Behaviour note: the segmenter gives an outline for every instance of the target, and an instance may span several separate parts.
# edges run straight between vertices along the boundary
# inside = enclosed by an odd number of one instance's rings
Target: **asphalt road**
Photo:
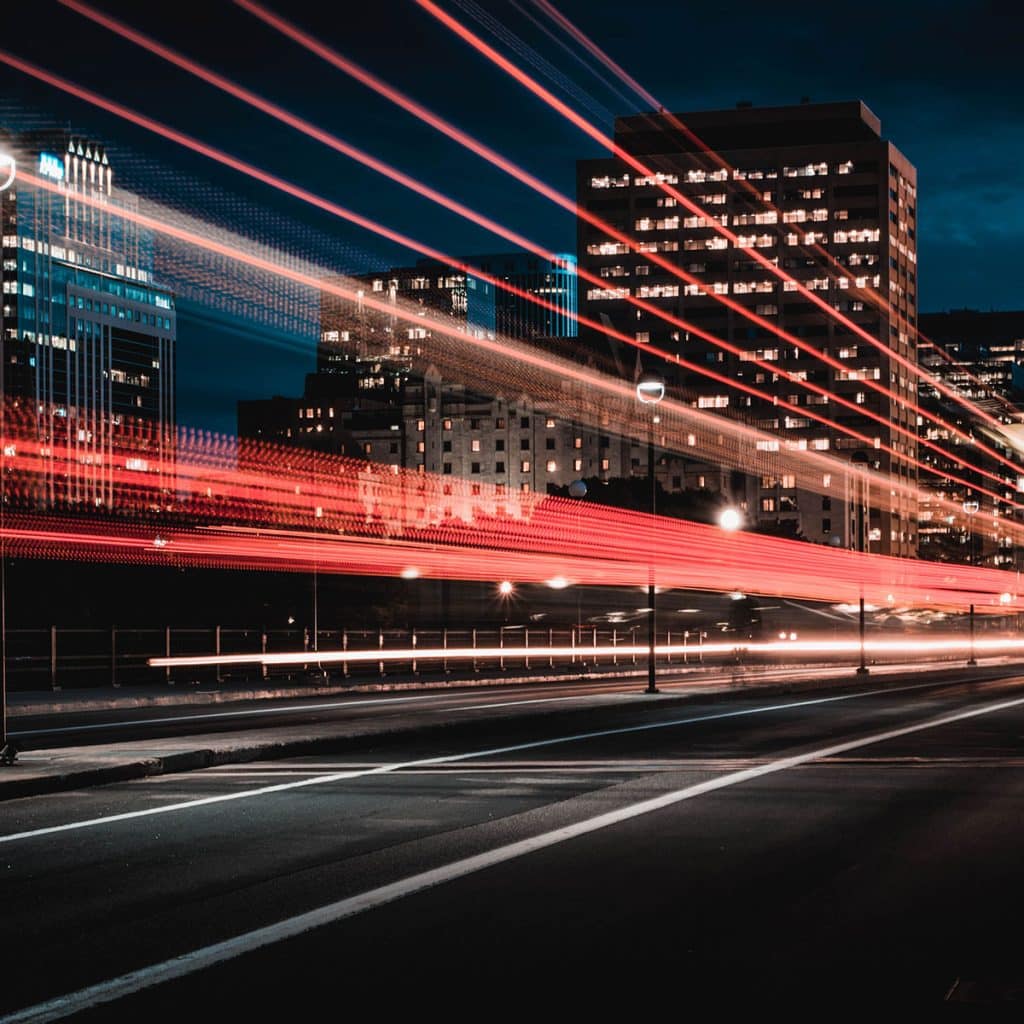
[[[1016,935],[1024,906],[1018,871],[1024,844],[1024,679],[989,683],[667,705],[618,703],[531,721],[481,718],[473,735],[421,735],[358,753],[220,768],[7,803],[0,807],[0,906],[4,907],[0,1013],[36,1006],[36,1014],[5,1019],[152,1020],[202,1018],[307,1020],[402,1013],[504,1016],[517,1012],[684,1013],[752,1008],[768,1011],[952,1013],[973,1005],[1024,1001]],[[47,1009],[48,999],[80,993]]]

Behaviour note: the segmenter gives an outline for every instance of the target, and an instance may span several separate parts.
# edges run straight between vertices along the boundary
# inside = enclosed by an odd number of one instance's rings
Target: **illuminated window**
[[[452,430],[452,419],[443,419],[442,425],[444,430]]]
[[[640,286],[636,289],[636,296],[640,298],[650,298],[677,297],[679,294],[679,286],[667,284],[648,285]]]
[[[590,184],[592,189],[602,189],[628,187],[630,183],[630,174],[624,174],[618,177],[608,175],[592,177]],[[638,179],[637,184],[639,184],[644,179]]]
[[[471,442],[471,452],[477,453],[481,451],[481,443],[479,439],[473,439]]]
[[[555,460],[548,460],[546,463],[546,469],[549,473],[557,471],[557,465]]]

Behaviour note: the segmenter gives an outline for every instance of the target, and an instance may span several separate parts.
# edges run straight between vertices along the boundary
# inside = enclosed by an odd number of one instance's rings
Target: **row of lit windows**
[[[725,295],[730,293],[730,286],[727,280],[685,284],[682,288],[675,284],[660,284],[638,285],[633,293],[638,298],[663,298],[683,296],[698,296],[704,294]],[[783,281],[783,291],[791,293],[797,291],[800,286],[809,291],[828,291],[833,283],[840,290],[847,290],[852,285],[856,288],[880,287],[881,275],[852,277],[839,277],[832,283],[828,278],[809,279],[802,282]],[[731,290],[734,295],[774,293],[778,283],[773,279],[764,279],[756,281],[738,281],[733,283]],[[610,288],[592,288],[587,291],[587,301],[607,301],[628,298],[632,290],[627,287]],[[697,274],[704,271],[703,265],[693,264],[690,269]]]
[[[482,429],[483,417],[469,417],[469,429],[474,430]],[[501,430],[506,429],[507,421],[505,417],[496,417],[494,421],[495,429]],[[520,429],[526,429],[530,427],[531,420],[529,416],[520,416]],[[449,431],[453,429],[453,420],[445,417],[442,421],[442,430]],[[544,422],[546,430],[556,428],[556,420],[551,417],[546,417]],[[426,419],[418,419],[417,424],[417,430],[422,433],[426,428]],[[583,440],[577,437],[575,447],[580,447]]]
[[[682,179],[687,183],[694,184],[730,180],[730,171],[724,167],[713,171],[696,169],[687,171]],[[783,177],[802,177],[825,176],[830,172],[826,162],[782,167]],[[626,173],[621,175],[603,175],[591,177],[590,184],[591,189],[604,189],[630,187],[631,176]],[[754,180],[777,179],[779,175],[777,168],[756,168],[752,169],[732,169],[731,180]],[[654,175],[637,177],[633,184],[637,187],[665,184],[678,184],[681,178],[676,174],[659,173]],[[834,173],[840,175],[852,174],[856,169],[853,161],[845,161],[834,166]]]
[[[554,473],[558,471],[558,466],[556,460],[546,460],[545,469],[547,473]],[[531,473],[532,464],[529,460],[521,460],[520,465],[520,473]],[[470,472],[475,475],[482,473],[482,463],[473,461],[470,465]],[[506,473],[506,463],[498,460],[495,464],[494,473]],[[453,464],[445,461],[442,465],[442,470],[445,475],[451,475],[453,471]],[[572,462],[574,472],[582,471],[584,463],[582,459],[577,459]],[[611,464],[608,459],[601,459],[601,469],[606,472]],[[365,449],[367,454],[371,454],[369,444]]]

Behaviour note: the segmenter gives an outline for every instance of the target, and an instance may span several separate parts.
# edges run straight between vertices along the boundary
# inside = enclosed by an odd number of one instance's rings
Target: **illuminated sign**
[[[0,153],[0,192],[6,190],[14,181],[16,169],[15,159],[11,156],[4,153]]]
[[[39,160],[38,169],[39,175],[58,181],[63,181],[65,174],[65,168],[63,160],[59,157],[49,153],[40,153]]]

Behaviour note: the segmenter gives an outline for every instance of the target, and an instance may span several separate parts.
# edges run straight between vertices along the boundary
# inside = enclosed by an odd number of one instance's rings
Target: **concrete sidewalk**
[[[23,751],[12,766],[0,766],[0,801],[225,764],[250,762],[356,749],[389,737],[412,737],[422,734],[479,728],[479,719],[469,719],[456,709],[439,709],[427,723],[413,715],[382,720],[367,716],[315,724],[257,727],[226,733],[210,733],[107,744]],[[924,666],[873,666],[870,677],[857,677],[849,667],[833,669],[834,673],[762,680],[752,675],[720,674],[717,683],[705,675],[669,684],[659,695],[636,697],[663,706],[708,699],[764,697],[855,688],[921,682],[943,683],[964,678],[964,664],[937,663]],[[9,730],[16,734],[18,719],[47,712],[138,709],[195,704],[221,705],[242,700],[308,698],[382,691],[386,687],[376,683],[365,687],[292,687],[272,690],[235,688],[225,691],[180,693],[97,690],[55,694],[9,694]],[[525,704],[501,709],[502,723],[566,712],[564,704]],[[1024,673],[1021,663],[992,658],[970,672],[980,682]],[[414,682],[389,684],[388,689],[435,691],[435,687]],[[580,704],[577,708],[607,706],[607,700],[595,697],[593,704]],[[516,680],[502,678],[485,683],[508,686]],[[619,673],[617,678],[646,677],[646,673]],[[471,688],[484,687],[485,681],[479,680]],[[523,682],[543,682],[534,677]],[[456,685],[469,688],[466,680]]]

